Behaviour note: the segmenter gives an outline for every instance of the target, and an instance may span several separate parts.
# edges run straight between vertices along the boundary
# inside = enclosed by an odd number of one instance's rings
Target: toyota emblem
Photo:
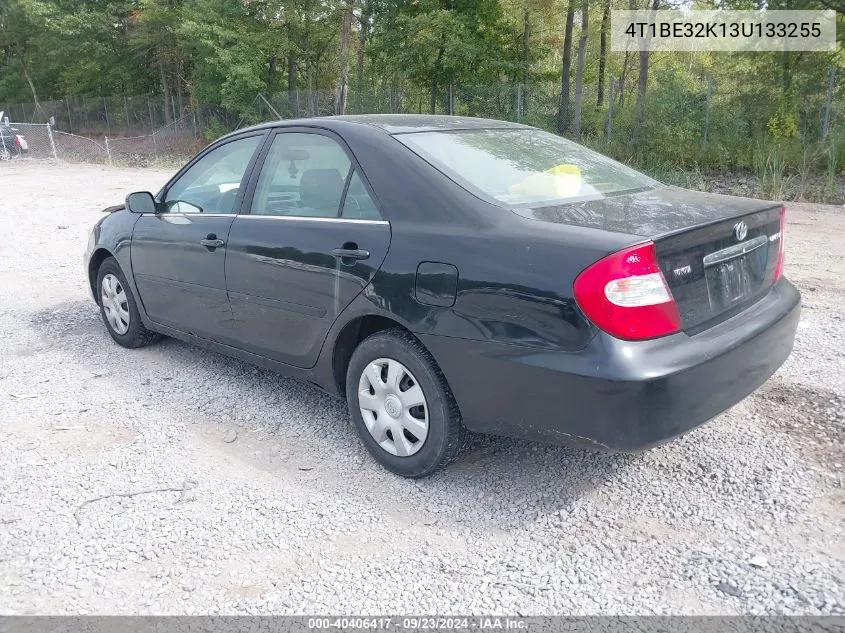
[[[746,238],[748,229],[744,221],[741,221],[735,224],[733,228],[735,236],[738,241],[742,241]]]

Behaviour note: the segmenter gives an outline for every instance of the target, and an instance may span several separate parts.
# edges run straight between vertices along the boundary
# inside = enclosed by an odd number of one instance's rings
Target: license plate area
[[[743,243],[706,255],[703,259],[704,269],[711,309],[715,313],[730,308],[755,294],[762,287],[765,277],[768,258],[768,237],[762,235]]]

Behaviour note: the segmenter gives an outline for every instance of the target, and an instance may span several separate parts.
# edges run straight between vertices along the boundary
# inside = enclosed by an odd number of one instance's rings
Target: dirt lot
[[[345,405],[300,383],[170,340],[136,352],[119,348],[109,339],[88,293],[81,264],[88,229],[104,206],[121,201],[127,191],[158,188],[169,175],[164,172],[22,162],[0,164],[0,329],[0,604],[1,613],[496,613],[845,613],[845,220],[845,208],[791,204],[786,234],[787,274],[801,289],[805,302],[795,352],[786,365],[760,391],[713,422],[668,445],[637,456],[605,455],[501,439],[481,440],[462,461],[431,479],[413,483],[385,473],[369,459],[346,421]]]

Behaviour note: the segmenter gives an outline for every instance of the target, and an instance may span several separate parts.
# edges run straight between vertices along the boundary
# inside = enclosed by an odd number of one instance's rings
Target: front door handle
[[[343,260],[364,260],[370,258],[370,252],[366,250],[355,248],[336,248],[332,250],[332,255]]]
[[[225,243],[224,240],[216,238],[216,235],[210,233],[207,238],[199,240],[199,244],[208,248],[213,249],[224,246]]]

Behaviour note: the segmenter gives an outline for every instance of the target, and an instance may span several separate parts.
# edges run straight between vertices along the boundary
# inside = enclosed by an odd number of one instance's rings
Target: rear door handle
[[[225,243],[223,239],[218,239],[210,235],[208,238],[200,240],[199,243],[201,245],[212,249],[224,246]]]
[[[370,252],[362,249],[340,248],[336,248],[332,250],[332,254],[336,257],[343,259],[358,260],[364,260],[370,258]]]

